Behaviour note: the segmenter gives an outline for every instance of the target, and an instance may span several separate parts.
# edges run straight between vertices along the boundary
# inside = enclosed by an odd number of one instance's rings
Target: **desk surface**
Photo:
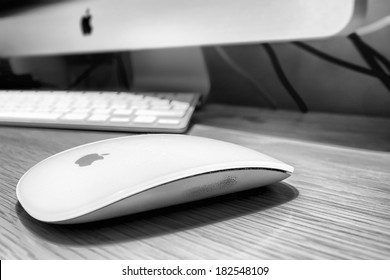
[[[305,115],[298,113],[216,105],[209,105],[196,114],[188,134],[208,137],[232,142],[264,152],[295,167],[294,175],[281,183],[249,191],[92,224],[65,226],[45,224],[31,218],[16,200],[15,187],[19,179],[30,167],[47,157],[68,148],[93,141],[125,135],[121,133],[113,133],[4,127],[0,127],[0,259],[390,259],[390,119],[382,119],[310,113]]]

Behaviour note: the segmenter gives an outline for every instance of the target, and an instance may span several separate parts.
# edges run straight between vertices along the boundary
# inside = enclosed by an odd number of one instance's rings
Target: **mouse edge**
[[[293,167],[287,165],[289,170],[276,168],[236,168],[208,172],[178,179],[155,186],[147,190],[141,191],[129,196],[106,204],[99,207],[79,214],[73,217],[53,218],[48,219],[26,209],[23,204],[17,192],[18,199],[24,209],[30,216],[39,221],[51,224],[76,224],[92,222],[128,215],[144,212],[152,210],[210,198],[236,192],[240,192],[258,187],[261,187],[282,181],[292,175],[293,171]],[[221,182],[227,180],[232,182],[231,172],[238,172],[242,175],[242,171],[256,171],[272,171],[280,174],[283,173],[280,178],[274,179],[266,184],[263,183],[259,185],[256,183],[250,187],[243,187],[242,179],[247,180],[246,176],[239,178],[239,188],[235,188],[227,191],[212,193],[202,190],[205,186],[207,188],[214,184],[220,186]],[[101,217],[102,210],[107,213],[107,208],[109,213],[112,211],[112,205],[116,207],[126,201],[142,200],[145,194],[149,198],[151,193],[157,192],[157,197],[167,196],[164,200],[166,204],[151,207],[146,205],[153,205],[148,202],[143,203],[136,202],[135,209],[128,211],[126,202],[126,207],[122,208],[118,213],[107,217]],[[185,193],[194,195],[194,193],[203,194],[197,197],[190,197],[190,199],[180,199],[175,202],[168,202],[172,196],[177,198],[177,191],[180,190],[181,194]],[[193,180],[192,186],[188,188],[179,188],[177,185],[189,180]],[[210,176],[220,178],[216,182],[210,181]],[[205,177],[203,184],[199,184],[199,177]],[[170,186],[171,190],[166,195],[166,186]],[[175,184],[177,186],[172,189]],[[235,179],[233,181],[237,183]]]
[[[234,169],[214,171],[187,177],[176,180],[159,185],[145,191],[142,191],[111,204],[101,207],[83,215],[70,219],[54,222],[57,224],[75,224],[93,222],[126,216],[164,208],[188,203],[239,192],[246,191],[251,189],[260,188],[280,182],[290,177],[292,173],[286,170],[269,168],[242,168]],[[259,172],[269,172],[268,175],[272,174],[270,180],[259,184],[257,175],[251,176]],[[186,184],[186,188],[181,187],[184,181]],[[159,197],[156,203],[153,197]],[[276,179],[273,175],[278,174]]]

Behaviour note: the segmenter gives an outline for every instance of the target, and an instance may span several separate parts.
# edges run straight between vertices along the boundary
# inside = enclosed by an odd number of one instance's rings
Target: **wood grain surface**
[[[93,141],[126,135],[122,133],[94,132],[66,130],[0,127],[0,259],[390,259],[390,119],[310,113],[305,115],[286,111],[269,111],[251,108],[216,105],[208,105],[196,114],[188,134],[223,140],[245,146],[262,152],[279,159],[295,167],[295,172],[291,177],[280,183],[244,192],[100,222],[77,225],[52,225],[39,222],[30,217],[18,202],[15,193],[16,184],[22,175],[35,164],[49,156],[66,149]]]

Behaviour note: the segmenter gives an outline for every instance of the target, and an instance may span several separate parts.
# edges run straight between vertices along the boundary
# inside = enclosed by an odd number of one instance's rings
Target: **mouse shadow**
[[[16,206],[16,212],[23,226],[38,238],[50,243],[77,246],[99,245],[134,241],[149,238],[200,227],[236,218],[258,212],[284,204],[298,197],[299,193],[296,188],[286,183],[279,182],[271,185],[240,192],[207,199],[164,208],[102,221],[79,224],[67,225],[49,224],[36,220],[29,215],[18,202]]]

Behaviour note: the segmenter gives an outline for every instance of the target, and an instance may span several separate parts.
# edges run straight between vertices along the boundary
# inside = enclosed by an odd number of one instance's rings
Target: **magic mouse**
[[[25,173],[19,181],[16,188],[17,198],[27,213],[36,219],[44,222],[68,224],[96,221],[216,196],[263,186],[283,180],[292,174],[293,167],[256,151],[232,143],[200,137],[184,135],[147,134],[145,135],[129,136],[100,141],[80,146],[58,153],[38,163]]]

